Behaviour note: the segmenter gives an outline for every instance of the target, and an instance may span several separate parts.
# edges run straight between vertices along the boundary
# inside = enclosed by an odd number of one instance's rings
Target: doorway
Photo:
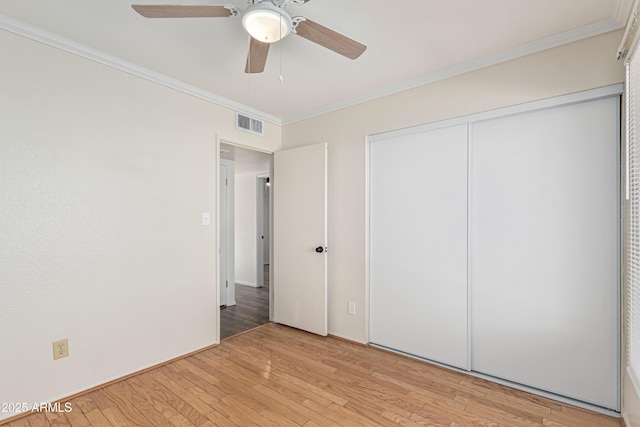
[[[270,243],[271,239],[270,226],[270,179],[269,175],[259,175],[256,179],[256,249],[257,258],[256,256],[257,287],[264,287],[268,288],[269,284],[270,258]]]
[[[269,285],[270,243],[270,173],[272,166],[272,155],[225,142],[220,143],[221,174],[224,173],[222,163],[232,162],[233,168],[226,168],[233,171],[233,187],[226,190],[233,193],[233,201],[232,220],[225,221],[233,228],[227,234],[229,240],[233,240],[232,244],[226,243],[226,248],[234,248],[232,253],[225,256],[222,252],[225,248],[221,245],[220,259],[233,259],[227,268],[233,271],[233,282],[229,284],[228,293],[236,296],[232,302],[229,298],[226,306],[220,307],[220,338],[224,339],[270,321],[270,289]],[[221,277],[220,285],[222,290],[226,280]],[[225,233],[221,228],[221,235]]]

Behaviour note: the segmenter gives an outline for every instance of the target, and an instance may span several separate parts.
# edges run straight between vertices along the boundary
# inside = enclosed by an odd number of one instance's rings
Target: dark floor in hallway
[[[269,266],[265,264],[264,281],[264,286],[259,288],[235,284],[236,300],[236,305],[223,308],[220,311],[220,337],[223,339],[237,334],[244,331],[269,322]]]

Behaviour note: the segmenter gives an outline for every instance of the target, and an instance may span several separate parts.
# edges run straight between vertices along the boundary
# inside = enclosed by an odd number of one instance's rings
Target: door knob
[[[319,246],[314,250],[318,253],[323,253],[325,251],[324,247],[320,246]]]

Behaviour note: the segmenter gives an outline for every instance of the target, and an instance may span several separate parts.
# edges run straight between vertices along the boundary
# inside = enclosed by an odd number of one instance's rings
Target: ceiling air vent
[[[260,135],[264,135],[263,121],[258,119],[253,118],[240,113],[236,112],[236,128]]]

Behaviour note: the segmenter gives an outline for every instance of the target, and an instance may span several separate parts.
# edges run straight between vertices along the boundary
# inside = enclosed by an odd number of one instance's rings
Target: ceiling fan
[[[291,17],[284,9],[291,4],[304,4],[311,0],[247,0],[250,6],[243,11],[233,5],[132,5],[133,9],[141,15],[147,18],[155,18],[236,17],[242,15],[242,24],[251,37],[245,69],[245,73],[260,73],[264,71],[270,44],[276,42],[293,33],[351,59],[356,59],[366,50],[366,46],[348,37],[319,24],[303,16]]]

